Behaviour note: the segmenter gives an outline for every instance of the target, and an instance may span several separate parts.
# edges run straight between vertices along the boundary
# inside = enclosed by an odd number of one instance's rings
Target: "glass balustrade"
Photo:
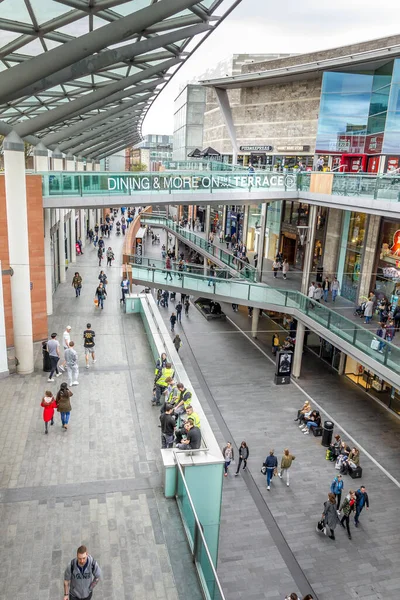
[[[239,277],[255,282],[257,279],[257,272],[255,267],[244,261],[235,257],[230,253],[215,245],[210,243],[204,238],[188,230],[176,223],[172,220],[165,217],[157,216],[153,216],[146,214],[141,217],[141,223],[151,225],[160,225],[167,228],[183,237],[219,260],[236,271]]]
[[[400,348],[390,343],[385,342],[380,352],[370,347],[376,337],[373,333],[336,312],[298,292],[282,290],[251,282],[240,279],[225,279],[186,272],[179,274],[174,271],[170,272],[163,268],[153,268],[149,269],[147,265],[132,264],[132,279],[148,283],[153,287],[163,288],[164,284],[198,295],[207,295],[211,293],[238,303],[242,302],[250,306],[254,303],[265,304],[265,308],[276,307],[284,311],[285,307],[296,309],[311,319],[317,324],[328,330],[394,372],[400,375]]]

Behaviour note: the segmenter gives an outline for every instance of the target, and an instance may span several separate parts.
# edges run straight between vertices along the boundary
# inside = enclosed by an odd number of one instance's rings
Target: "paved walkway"
[[[229,306],[224,307],[231,322],[207,322],[192,304],[189,315],[177,329],[183,339],[182,360],[191,377],[197,380],[206,402],[206,409],[221,445],[229,438],[238,446],[244,438],[250,446],[249,473],[235,479],[232,466],[224,485],[219,571],[223,587],[229,600],[247,597],[254,589],[254,598],[280,598],[292,591],[303,591],[305,577],[321,600],[337,598],[361,598],[369,600],[397,600],[400,589],[398,570],[400,551],[398,504],[400,495],[400,463],[397,450],[400,439],[400,421],[353,384],[331,372],[327,366],[313,357],[307,359],[299,385],[277,386],[273,385],[274,365],[269,359],[272,322],[263,318],[260,322],[261,333],[255,345],[234,326],[234,322],[245,331],[251,329],[246,310],[233,314]],[[362,513],[359,529],[354,528],[351,542],[339,526],[336,543],[317,535],[314,530],[335,473],[334,464],[326,461],[320,438],[303,435],[293,421],[297,409],[306,399],[305,393],[310,395],[312,404],[329,413],[344,439],[361,446],[362,481],[345,478],[345,492],[364,484],[369,492],[371,509]],[[283,482],[274,480],[271,492],[267,491],[260,467],[270,447],[274,447],[279,457],[286,446],[297,456],[292,468],[290,489]],[[255,502],[254,484],[263,502]],[[165,310],[163,314],[166,321],[171,313]],[[282,536],[276,535],[276,524]]]
[[[162,496],[158,420],[149,403],[154,370],[152,357],[140,316],[123,314],[119,301],[120,266],[108,270],[108,297],[103,312],[95,308],[93,301],[99,271],[95,250],[88,247],[67,272],[67,283],[59,286],[54,299],[54,316],[49,319],[49,332],[56,331],[60,337],[67,324],[72,326],[71,336],[77,343],[80,369],[80,385],[73,388],[70,430],[63,432],[58,414],[45,436],[40,401],[46,389],[57,390],[64,376],[49,384],[41,368],[41,351],[37,345],[35,374],[25,377],[14,375],[1,381],[0,428],[0,598],[7,600],[52,600],[62,597],[64,569],[81,543],[85,543],[102,567],[104,579],[94,591],[95,600],[115,600],[141,598],[148,600],[200,600],[201,596],[176,503]],[[90,320],[96,334],[97,363],[85,370],[81,334]],[[77,300],[70,282],[75,269],[83,276],[82,296]],[[123,240],[112,239],[111,244],[119,257]]]

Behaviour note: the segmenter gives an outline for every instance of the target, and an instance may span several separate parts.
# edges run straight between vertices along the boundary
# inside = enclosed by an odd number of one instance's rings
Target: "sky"
[[[398,18],[399,0],[385,0],[383,9],[373,0],[336,0],[330,3],[319,0],[243,0],[230,15],[208,38],[171,80],[154,103],[147,115],[143,125],[142,134],[173,134],[173,106],[174,100],[185,83],[199,77],[209,68],[233,54],[240,53],[300,53],[325,49],[378,38],[399,33]]]

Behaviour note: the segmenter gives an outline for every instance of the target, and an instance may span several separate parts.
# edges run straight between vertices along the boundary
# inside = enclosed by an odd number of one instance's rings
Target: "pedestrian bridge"
[[[131,261],[132,271],[132,281],[137,284],[174,291],[179,291],[199,297],[208,297],[220,302],[233,303],[290,314],[328,341],[370,369],[396,388],[400,389],[400,348],[386,342],[382,354],[371,348],[371,342],[375,338],[374,334],[332,310],[298,292],[278,289],[237,278],[217,277],[195,273],[168,271],[152,258],[132,257]]]
[[[195,171],[182,170],[146,173],[76,172],[42,172],[44,208],[98,208],[127,205],[131,206],[181,204],[251,204],[263,202],[286,200],[300,200],[307,203],[370,213],[398,217],[400,213],[400,175],[383,175],[332,173],[277,173],[261,171],[255,173],[220,171]]]

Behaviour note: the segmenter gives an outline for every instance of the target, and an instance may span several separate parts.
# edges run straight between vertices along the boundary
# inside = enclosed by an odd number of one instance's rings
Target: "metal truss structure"
[[[58,152],[99,160],[141,140],[141,129],[144,118],[155,99],[186,60],[229,13],[239,4],[242,0],[0,0],[0,134],[7,135],[13,131],[21,138],[43,150],[49,148]]]

